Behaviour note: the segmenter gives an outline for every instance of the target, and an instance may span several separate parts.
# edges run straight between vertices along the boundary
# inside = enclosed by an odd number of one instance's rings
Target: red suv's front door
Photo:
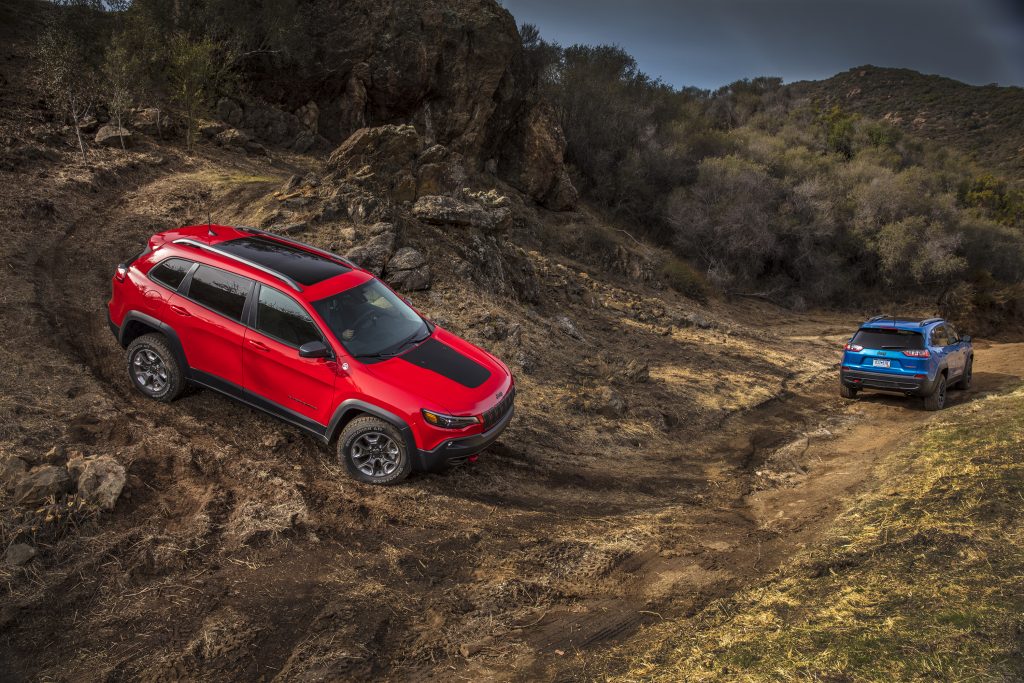
[[[246,328],[240,323],[246,298],[254,284],[252,280],[206,265],[200,265],[192,276],[185,296],[174,293],[167,302],[165,321],[176,331],[184,349],[190,368],[215,376],[238,386],[242,386],[242,347]]]
[[[308,313],[291,297],[267,285],[259,285],[256,295],[254,329],[247,329],[243,353],[243,363],[246,389],[287,409],[323,425],[328,423],[333,412],[335,383],[338,376],[338,365],[332,358],[303,358],[299,356],[299,347],[308,342],[325,340]]]

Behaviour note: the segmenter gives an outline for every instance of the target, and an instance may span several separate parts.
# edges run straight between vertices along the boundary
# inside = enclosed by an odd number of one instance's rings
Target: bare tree
[[[168,70],[168,80],[170,84],[172,97],[182,108],[187,124],[186,142],[189,152],[193,150],[195,140],[197,119],[203,112],[219,81],[223,78],[228,60],[219,58],[219,45],[209,38],[192,39],[183,34],[178,34],[171,40]]]
[[[94,105],[96,97],[96,80],[94,71],[79,40],[64,21],[57,19],[49,23],[41,35],[37,47],[37,60],[41,82],[48,101],[66,120],[70,119],[74,127],[81,153],[84,161],[88,158],[80,127],[81,122]]]
[[[123,128],[123,118],[134,101],[133,84],[137,79],[137,73],[136,62],[122,45],[109,47],[106,53],[103,65],[104,89],[109,110],[119,129],[119,136],[123,151],[126,155],[124,137],[120,132]]]

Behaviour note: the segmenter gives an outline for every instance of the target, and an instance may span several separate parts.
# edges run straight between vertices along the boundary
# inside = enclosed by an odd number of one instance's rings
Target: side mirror
[[[313,341],[303,344],[299,349],[299,357],[304,358],[327,358],[331,356],[330,349],[321,341]]]
[[[965,335],[960,338],[960,342],[963,343],[970,343],[972,339],[970,335]]]

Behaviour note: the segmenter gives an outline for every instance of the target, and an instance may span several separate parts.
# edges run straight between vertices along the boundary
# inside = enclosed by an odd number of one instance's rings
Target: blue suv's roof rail
[[[934,317],[923,320],[919,323],[923,327],[936,322],[941,322],[943,319],[939,317]]]

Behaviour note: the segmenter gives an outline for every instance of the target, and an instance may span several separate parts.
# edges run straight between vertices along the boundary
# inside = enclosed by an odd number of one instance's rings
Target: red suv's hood
[[[431,338],[423,344],[430,344],[418,354],[419,347],[392,359],[365,366],[365,371],[381,381],[421,395],[424,400],[423,407],[432,407],[456,415],[479,415],[498,402],[497,394],[507,392],[512,383],[511,373],[501,361],[478,347],[440,328],[435,328]],[[435,356],[442,356],[442,362],[433,362],[427,355],[426,350],[433,350]],[[477,382],[481,382],[475,386],[468,386]]]

